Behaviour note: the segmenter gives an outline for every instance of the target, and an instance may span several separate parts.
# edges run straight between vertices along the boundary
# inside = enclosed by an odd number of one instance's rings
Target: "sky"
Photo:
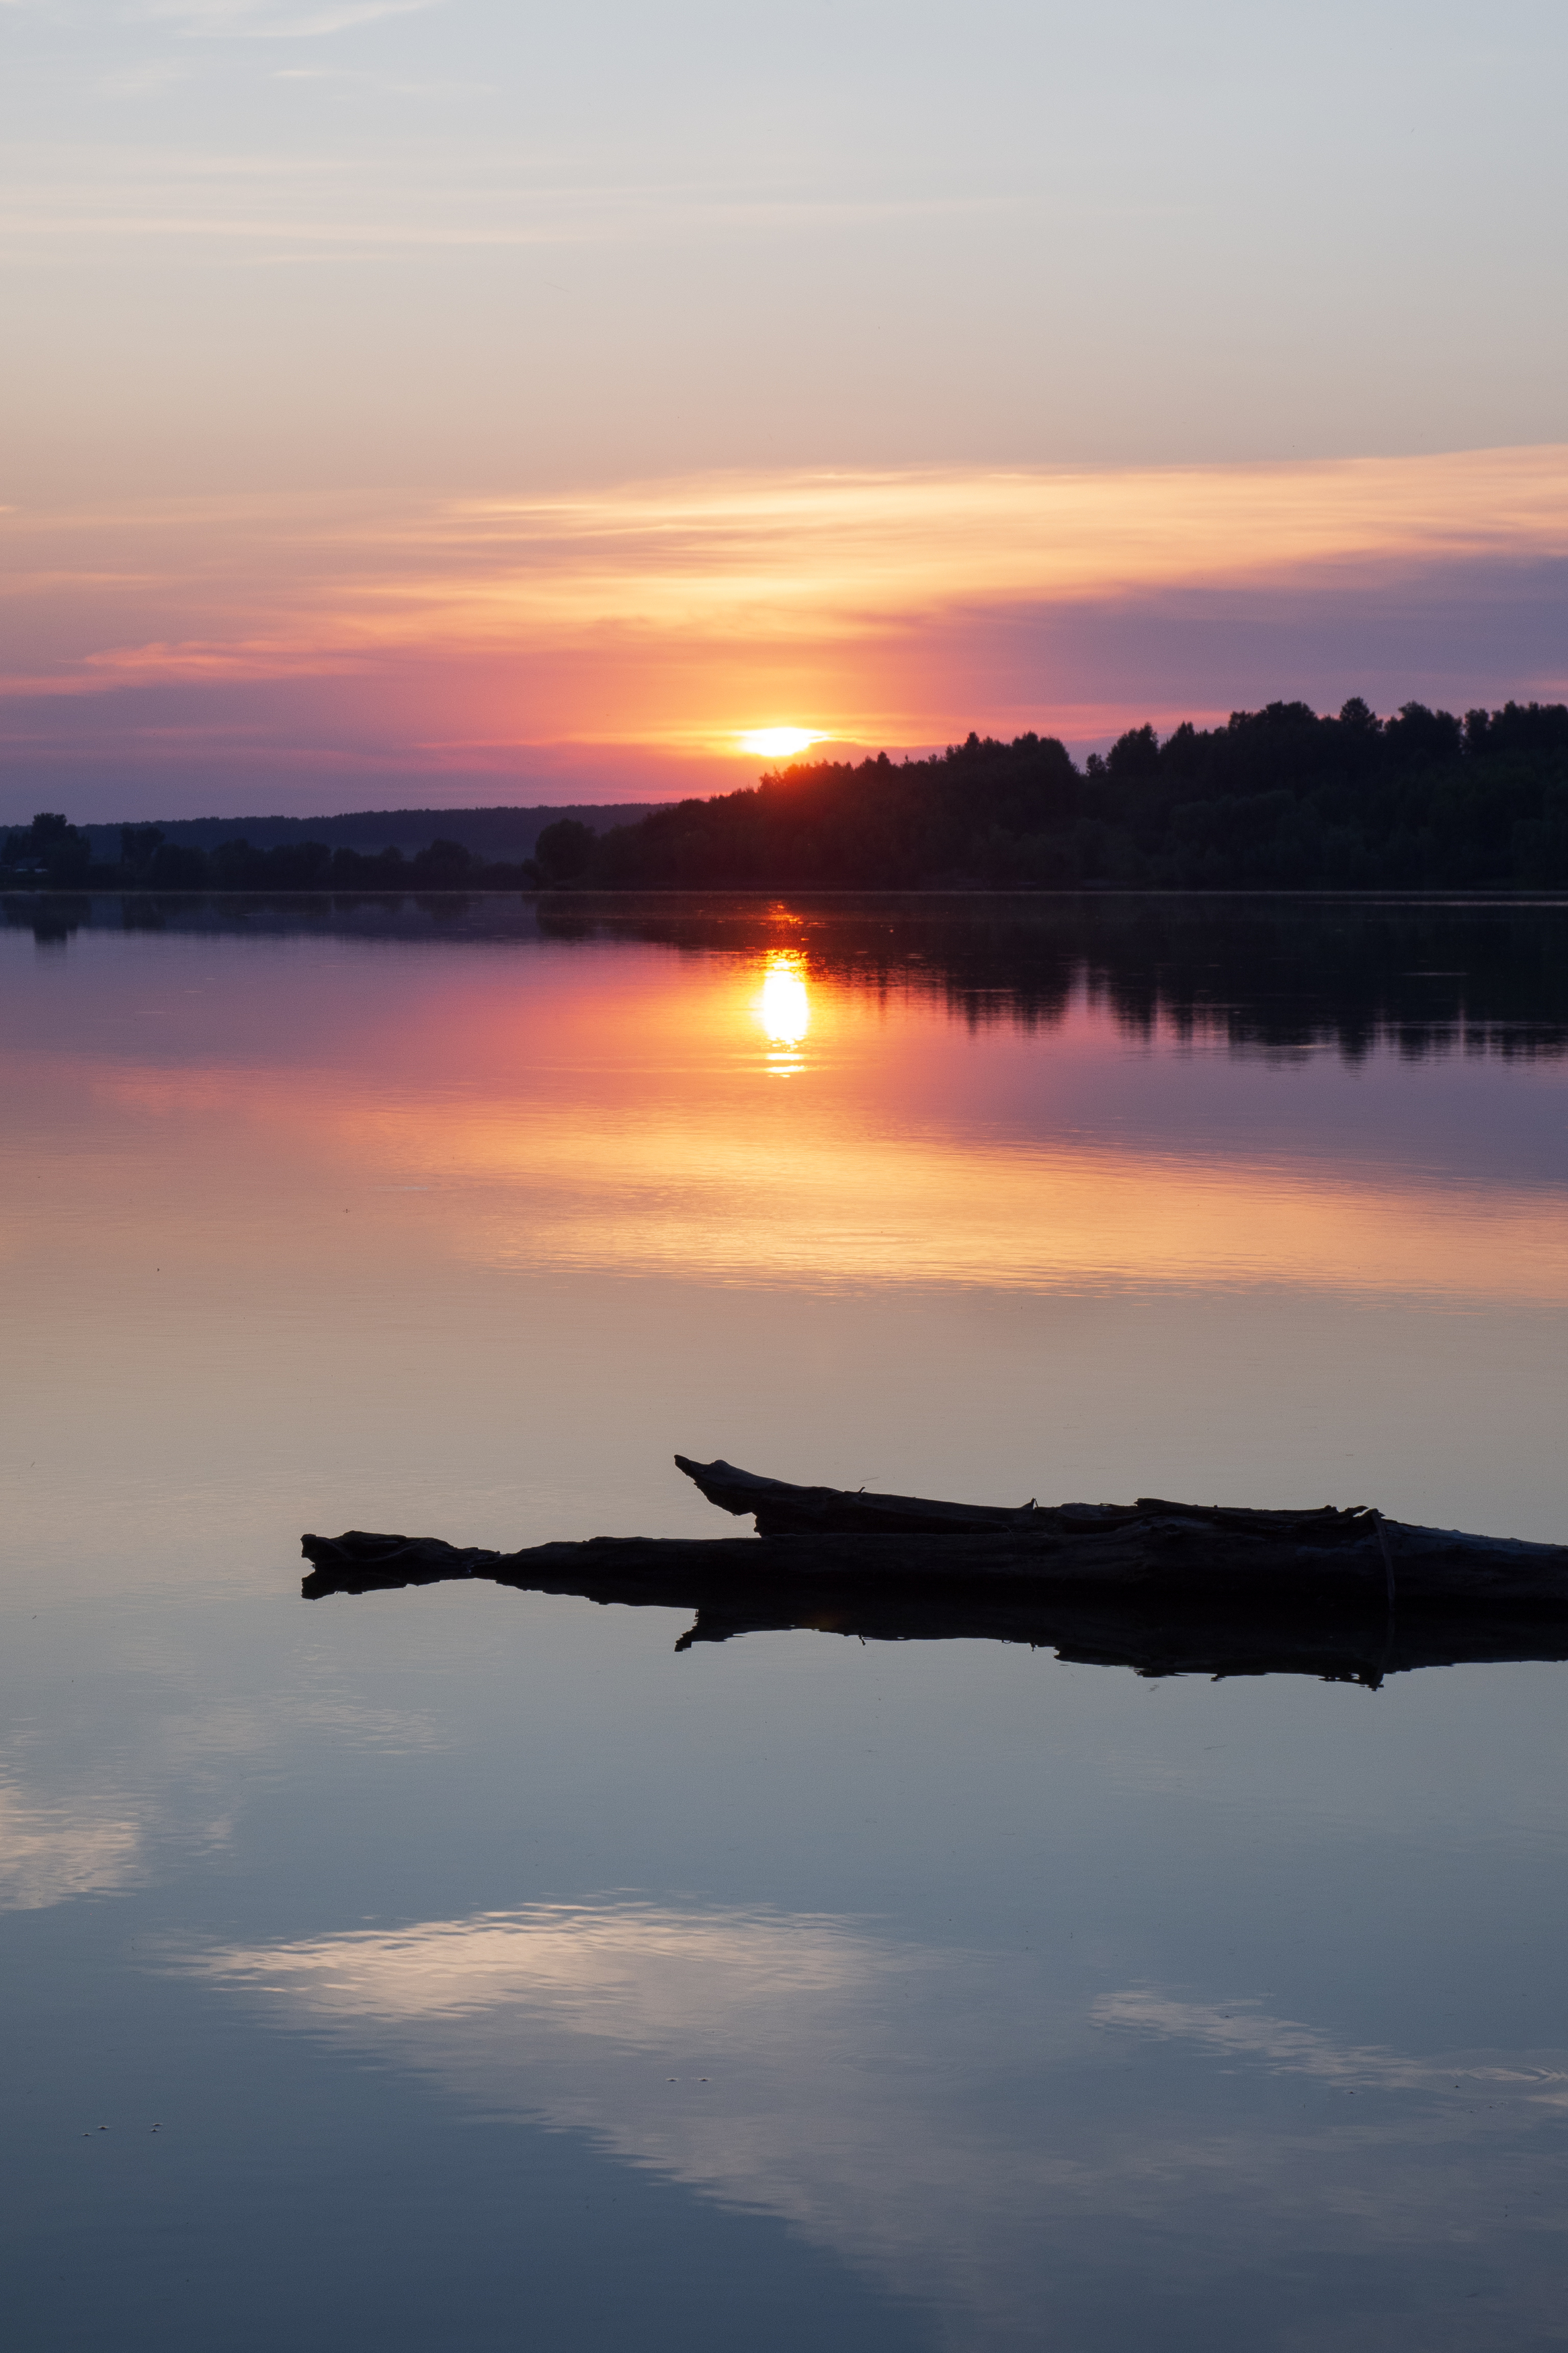
[[[1084,751],[1147,719],[1163,727],[1282,698],[1447,705],[1568,696],[1568,315],[1557,248],[1568,165],[1557,116],[1568,60],[1568,16],[1542,0],[847,0],[542,7],[502,0],[0,0],[0,265],[8,353],[0,389],[0,822],[50,806],[79,818],[653,797],[744,785],[766,764],[743,736],[793,726],[836,756],[1037,729]]]

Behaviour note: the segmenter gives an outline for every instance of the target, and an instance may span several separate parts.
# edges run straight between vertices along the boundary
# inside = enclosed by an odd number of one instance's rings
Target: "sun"
[[[807,749],[814,744],[826,739],[819,733],[795,727],[774,727],[741,733],[736,739],[741,749],[747,753],[767,757],[795,755]]]

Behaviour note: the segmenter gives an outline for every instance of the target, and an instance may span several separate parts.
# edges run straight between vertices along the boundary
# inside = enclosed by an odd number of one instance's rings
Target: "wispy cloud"
[[[466,562],[445,589],[481,624],[487,615],[531,604],[532,577],[553,617],[683,628],[729,617],[747,627],[763,611],[775,628],[854,619],[871,626],[911,613],[978,605],[1107,597],[1168,585],[1258,580],[1373,565],[1394,570],[1458,554],[1568,555],[1568,446],[1427,458],[1148,470],[1046,470],[813,473],[657,485],[574,499],[472,501],[429,519],[410,542],[438,562],[445,544],[461,549]]]
[[[192,79],[194,68],[183,58],[163,57],[101,75],[96,87],[105,95],[114,99],[132,100],[154,98]]]
[[[138,242],[168,246],[261,248],[279,257],[464,249],[493,251],[663,245],[776,236],[828,237],[847,227],[943,219],[1006,208],[994,198],[741,191],[727,185],[568,180],[520,169],[514,155],[482,156],[468,169],[421,170],[414,200],[409,174],[361,159],[352,165],[320,153],[307,159],[119,151],[11,157],[0,234],[7,258],[85,256]],[[186,58],[174,55],[127,69],[102,84],[111,96],[144,96],[191,75]],[[370,77],[336,69],[292,67],[272,70],[270,80],[368,83]],[[395,85],[403,96],[438,95],[439,85]]]
[[[91,675],[80,682],[89,689],[97,681],[107,680],[117,685],[150,680],[160,683],[340,675],[355,668],[351,656],[276,642],[186,642],[120,647],[87,657],[83,668]],[[6,691],[7,682],[0,679],[0,693]]]
[[[142,21],[168,24],[192,37],[238,39],[310,39],[352,30],[388,18],[426,12],[443,0],[340,0],[342,5],[303,9],[277,5],[277,0],[150,0],[135,13]]]
[[[1282,692],[1331,706],[1358,691],[1385,710],[1415,694],[1457,703],[1562,692],[1568,684],[1556,616],[1568,594],[1568,446],[1408,458],[1161,469],[931,469],[723,474],[554,493],[440,499],[399,493],[174,501],[116,510],[14,513],[0,520],[13,665],[8,699],[184,692],[190,728],[219,724],[218,694],[340,682],[330,731],[342,745],[364,730],[417,767],[422,746],[586,744],[672,749],[732,760],[736,732],[765,723],[799,723],[835,742],[894,746],[947,742],[973,725],[1095,740],[1134,720],[1209,716]]]
[[[262,603],[290,593],[296,610],[358,642],[437,638],[478,643],[544,632],[553,640],[605,628],[809,631],[851,625],[872,631],[942,611],[1119,598],[1156,588],[1298,584],[1341,586],[1462,558],[1536,561],[1568,557],[1568,445],[1422,458],[1148,470],[913,470],[707,477],[563,495],[414,501],[400,496],[172,502],[163,508],[18,517],[7,533],[20,572],[30,546],[55,551],[61,577],[71,543],[122,547],[154,539],[209,584],[225,568],[215,534],[241,534],[234,579],[257,578]]]

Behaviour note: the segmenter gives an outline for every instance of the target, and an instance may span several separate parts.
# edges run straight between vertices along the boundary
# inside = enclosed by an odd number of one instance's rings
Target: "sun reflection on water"
[[[764,970],[761,990],[752,1009],[769,1044],[769,1065],[781,1069],[801,1068],[801,1049],[809,1031],[811,1017],[804,959],[796,953],[778,952],[770,956]]]

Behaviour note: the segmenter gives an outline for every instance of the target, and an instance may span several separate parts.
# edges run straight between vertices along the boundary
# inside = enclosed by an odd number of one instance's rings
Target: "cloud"
[[[1162,592],[1264,587],[1332,594],[1454,563],[1568,559],[1568,445],[1428,458],[1156,470],[853,472],[704,478],[547,497],[417,501],[402,499],[196,502],[99,516],[31,516],[11,534],[25,578],[27,543],[163,538],[211,582],[230,570],[229,593],[254,577],[258,603],[284,596],[305,624],[344,643],[574,641],[608,630],[795,637],[850,627],[873,636],[940,615],[1113,603]],[[218,531],[236,535],[239,564],[226,566],[213,540]]]
[[[847,227],[944,220],[1005,210],[999,200],[744,193],[723,182],[667,185],[649,181],[542,178],[509,153],[476,156],[463,167],[432,171],[426,157],[416,176],[323,153],[288,156],[112,148],[34,149],[14,148],[8,205],[0,225],[7,258],[47,268],[140,241],[239,248],[247,266],[454,249],[522,253],[532,249],[742,240],[774,235],[834,236]],[[461,84],[395,81],[331,65],[271,68],[269,80],[347,83],[405,96],[448,95]],[[142,97],[192,76],[188,53],[161,56],[108,76],[99,85],[114,97]]]
[[[172,57],[151,60],[101,76],[97,87],[110,98],[132,100],[157,96],[192,79],[192,69],[186,61]],[[46,227],[41,219],[33,223],[34,233]]]
[[[735,735],[762,723],[795,723],[846,746],[925,747],[980,730],[1058,733],[1081,747],[1143,720],[1209,719],[1280,695],[1334,709],[1351,692],[1386,711],[1413,696],[1454,706],[1561,695],[1568,687],[1568,446],[1413,458],[1136,470],[963,469],[722,474],[553,493],[442,498],[388,493],[174,501],[100,512],[26,512],[0,519],[9,571],[11,672],[4,732],[15,761],[45,756],[85,769],[103,757],[87,705],[113,696],[116,766],[135,760],[142,729],[247,733],[277,773],[517,776],[534,752],[572,745],[711,760],[714,789],[735,778]],[[16,771],[23,797],[46,776]]]
[[[321,37],[394,17],[423,13],[442,0],[342,0],[342,5],[303,9],[277,5],[277,0],[151,0],[137,12],[143,21],[172,24],[190,37],[238,39],[305,39]]]
[[[721,477],[550,498],[467,500],[387,520],[375,549],[383,560],[354,585],[355,624],[366,636],[443,632],[478,645],[500,636],[574,639],[605,628],[787,638],[848,628],[874,636],[911,621],[984,609],[1076,607],[1181,588],[1292,586],[1329,592],[1450,562],[1504,555],[1515,562],[1568,557],[1568,446],[1436,458],[1132,470],[983,470]]]
[[[338,674],[353,667],[351,658],[275,642],[208,643],[189,641],[173,645],[162,642],[116,648],[85,658],[84,670],[119,684],[142,681],[174,681],[281,678]],[[0,678],[0,694],[6,691],[7,681]]]

